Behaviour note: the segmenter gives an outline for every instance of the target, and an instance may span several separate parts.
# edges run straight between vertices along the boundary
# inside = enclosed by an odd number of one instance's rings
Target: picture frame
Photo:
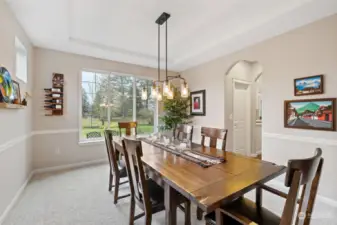
[[[323,94],[324,92],[324,76],[322,75],[313,75],[315,76],[311,76],[294,79],[294,95],[297,96],[314,95],[319,94]]]
[[[195,116],[205,116],[206,114],[206,90],[202,90],[198,91],[195,91],[190,93],[190,115]]]
[[[289,128],[304,129],[317,130],[332,131],[336,131],[336,98],[323,98],[319,99],[315,99],[295,100],[288,100],[284,102],[284,127]]]
[[[13,104],[21,104],[21,99],[20,86],[19,82],[12,80],[13,84]]]

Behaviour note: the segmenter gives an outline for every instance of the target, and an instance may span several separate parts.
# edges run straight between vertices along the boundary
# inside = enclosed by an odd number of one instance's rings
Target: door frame
[[[250,109],[247,116],[249,119],[249,121],[247,122],[249,133],[250,134],[246,136],[246,138],[248,149],[246,149],[246,156],[250,156],[252,152],[252,107],[252,103],[251,88],[252,82],[244,80],[236,79],[237,78],[232,78],[232,102],[233,100],[232,109],[232,122],[233,128],[232,126],[233,134],[233,151],[234,153],[236,148],[235,145],[236,145],[235,140],[235,122],[234,124],[235,118],[235,112],[234,108],[235,100],[235,84],[238,83],[249,85],[248,86],[249,95],[248,93],[249,100],[249,104],[248,108]]]

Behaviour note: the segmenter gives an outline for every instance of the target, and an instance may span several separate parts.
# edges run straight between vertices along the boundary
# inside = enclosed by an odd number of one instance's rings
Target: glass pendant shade
[[[157,96],[157,89],[155,84],[154,82],[151,90],[151,94],[152,98],[156,98]]]
[[[147,89],[145,88],[142,89],[141,98],[143,100],[147,100]]]
[[[189,95],[188,89],[188,85],[186,83],[182,83],[184,84],[181,84],[181,97],[183,98],[187,98]]]
[[[174,93],[172,89],[171,88],[167,94],[167,99],[168,99],[172,100],[174,97]]]
[[[157,101],[162,101],[162,95],[160,87],[158,87],[157,92]]]
[[[170,86],[171,86],[169,81],[165,81],[163,85],[163,96],[168,96],[168,94],[170,91]]]

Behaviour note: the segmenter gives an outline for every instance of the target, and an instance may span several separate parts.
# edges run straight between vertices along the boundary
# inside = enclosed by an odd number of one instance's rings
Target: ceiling
[[[208,0],[53,0],[6,0],[22,26],[35,46],[112,60],[152,67],[157,67],[158,28],[155,21],[160,14],[165,11],[171,14],[168,24],[168,62],[169,70],[181,71],[199,64],[230,53],[314,21],[337,12],[337,0]],[[162,68],[164,65],[164,39],[162,38],[162,52],[161,56]],[[164,34],[164,26],[160,30]]]

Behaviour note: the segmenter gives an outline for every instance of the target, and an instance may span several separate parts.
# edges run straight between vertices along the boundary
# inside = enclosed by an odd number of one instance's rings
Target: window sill
[[[100,145],[104,144],[105,141],[102,139],[97,139],[93,140],[80,140],[78,144],[81,146],[85,146],[96,145]]]

